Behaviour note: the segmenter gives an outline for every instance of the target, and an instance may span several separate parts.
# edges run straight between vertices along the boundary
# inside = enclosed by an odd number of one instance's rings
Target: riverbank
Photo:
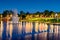
[[[34,34],[34,36],[36,38],[36,40],[39,39],[39,40],[44,40],[47,39],[47,37],[50,37],[51,39],[54,39],[52,38],[54,36],[54,38],[57,37],[58,38],[58,28],[59,28],[59,25],[57,25],[57,28],[56,25],[51,24],[53,25],[49,24],[50,28],[49,30],[50,31],[49,34],[47,34],[48,32],[43,31],[45,30],[47,31],[48,28],[48,25],[44,23],[39,23],[38,21],[33,23],[33,22],[26,22],[27,23],[23,22],[24,23],[24,26],[25,28],[24,28],[26,34],[30,32],[32,33],[34,31],[32,30],[34,28],[35,29],[35,32],[39,32],[39,31],[43,33],[41,33],[40,34],[38,33],[38,34]],[[22,31],[21,31],[23,28],[22,22],[20,22],[19,26],[18,26],[18,33],[21,33]],[[10,24],[8,25],[8,23],[7,23],[7,27],[10,27],[10,33],[12,35],[12,29],[13,29],[13,27],[12,24]],[[28,40],[32,38],[33,35],[32,34],[30,34],[28,36],[26,35],[26,36],[24,36],[26,39],[28,39]],[[53,32],[53,27],[54,27],[54,32]],[[1,32],[3,32],[2,30]],[[6,32],[8,34],[8,32]],[[51,35],[50,33],[52,33]],[[23,35],[22,33],[21,35]],[[21,36],[19,37],[20,38]],[[33,27],[33,26],[35,26]],[[38,31],[38,30],[40,30]],[[49,35],[47,36],[47,35]],[[10,37],[11,38],[11,36]],[[43,39],[43,38],[45,38]],[[3,25],[3,24],[2,24]],[[3,27],[3,26],[2,26]],[[35,27],[35,28],[34,27]],[[7,30],[8,31],[8,30]],[[54,34],[53,33],[54,33]],[[57,35],[57,36],[56,35]],[[20,39],[19,40],[20,40]]]
[[[31,18],[29,19],[22,19],[24,20],[19,19],[19,23],[21,21],[27,21],[32,22],[37,21],[47,23],[60,23],[60,18],[55,19],[57,18]],[[10,21],[12,20],[7,20],[3,19],[6,21]],[[0,22],[3,21],[1,18]]]
[[[32,19],[20,20],[18,21],[30,21],[31,22],[36,21],[48,23],[60,23],[60,18],[56,19],[57,18],[30,18]]]

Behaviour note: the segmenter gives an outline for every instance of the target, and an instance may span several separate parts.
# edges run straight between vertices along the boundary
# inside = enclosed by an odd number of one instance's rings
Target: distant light
[[[54,15],[57,16],[57,13]]]

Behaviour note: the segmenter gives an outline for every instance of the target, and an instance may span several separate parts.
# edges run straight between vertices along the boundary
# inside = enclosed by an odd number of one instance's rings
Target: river
[[[47,24],[47,23],[41,23],[37,21],[36,22],[26,22],[24,21],[24,22],[20,22],[15,24],[15,26],[13,26],[14,24],[13,25],[11,21],[10,22],[8,21],[8,22],[3,22],[2,20],[0,24],[0,28],[1,30],[0,30],[0,40],[60,40],[60,24]],[[13,32],[13,29],[16,29],[17,28],[18,30],[16,30]],[[17,31],[17,34],[16,34]],[[17,26],[16,25],[17,25]],[[15,27],[16,26],[16,27]],[[14,34],[13,34],[14,33]]]

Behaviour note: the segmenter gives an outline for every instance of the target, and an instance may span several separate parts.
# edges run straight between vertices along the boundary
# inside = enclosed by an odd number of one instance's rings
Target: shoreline
[[[60,22],[49,22],[37,21],[31,21],[27,20],[29,21],[26,20],[22,20],[17,22],[37,22],[49,24],[60,24]],[[0,23],[1,25],[1,20]],[[8,21],[11,22],[13,21]],[[7,20],[6,22],[8,22]],[[3,22],[3,21],[2,20],[2,22]]]

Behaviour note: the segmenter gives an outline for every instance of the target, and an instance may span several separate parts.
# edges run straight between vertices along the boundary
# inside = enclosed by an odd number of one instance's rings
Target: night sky
[[[60,10],[60,0],[0,0],[0,13],[1,13],[5,10],[10,10],[17,9],[18,11],[18,12],[22,10],[22,11],[27,12],[27,11],[32,13],[38,11],[43,12],[45,10],[54,11],[55,12],[59,12]]]

